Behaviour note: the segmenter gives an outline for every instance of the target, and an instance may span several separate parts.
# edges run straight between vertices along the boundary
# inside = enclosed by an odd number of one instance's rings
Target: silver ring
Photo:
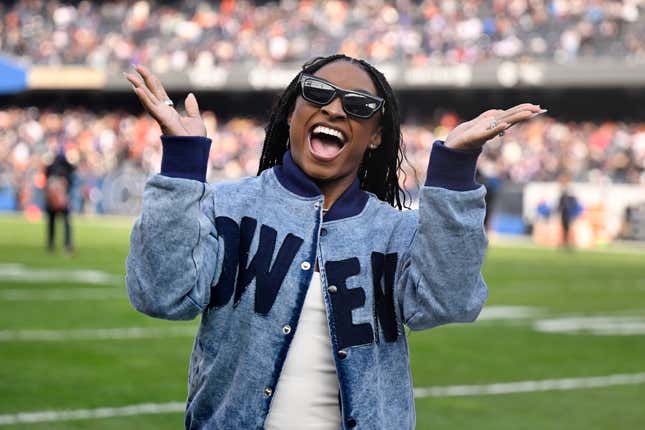
[[[490,124],[488,128],[490,130],[494,129],[497,125],[497,122],[495,118],[492,118]]]
[[[498,136],[502,137],[503,136],[505,135],[505,131],[503,130],[499,132]]]
[[[167,105],[171,107],[175,106],[174,105],[173,101],[170,99],[165,99],[163,102]]]

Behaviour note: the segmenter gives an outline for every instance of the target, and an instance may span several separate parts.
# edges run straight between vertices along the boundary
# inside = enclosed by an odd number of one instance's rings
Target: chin
[[[332,180],[342,176],[334,166],[326,165],[314,159],[312,160],[307,160],[302,167],[303,171],[311,178],[316,181],[320,181],[323,182]]]

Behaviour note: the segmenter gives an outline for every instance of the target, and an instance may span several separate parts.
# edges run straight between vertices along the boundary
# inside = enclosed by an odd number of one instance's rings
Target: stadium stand
[[[643,60],[645,56],[645,20],[642,1],[626,0],[604,2],[592,1],[504,1],[399,1],[394,4],[380,0],[360,1],[308,1],[254,2],[229,0],[213,3],[193,0],[184,2],[145,1],[65,2],[50,0],[23,0],[0,5],[0,12],[4,17],[0,39],[1,50],[29,65],[84,65],[100,69],[121,70],[133,61],[148,64],[156,72],[178,71],[193,65],[209,67],[244,62],[266,65],[288,62],[299,63],[314,56],[339,51],[377,63],[405,61],[415,65],[438,64],[473,64],[502,59],[547,59],[559,62],[566,62],[585,57],[595,58],[600,56]]]
[[[106,177],[127,168],[143,177],[158,171],[161,156],[159,136],[161,132],[155,122],[147,115],[96,113],[82,109],[67,109],[60,113],[33,108],[0,110],[0,186],[14,190],[19,207],[23,208],[32,198],[32,188],[42,188],[42,168],[61,147],[78,167],[78,208],[96,204]],[[601,124],[586,122],[563,122],[548,118],[517,126],[507,138],[491,141],[480,161],[480,168],[484,174],[517,183],[556,180],[564,171],[583,182],[645,184],[645,123],[607,121]],[[255,174],[264,136],[263,124],[258,120],[239,117],[220,122],[212,112],[206,111],[205,116],[209,136],[216,142],[211,152],[208,179],[212,181],[232,179]],[[421,124],[407,123],[402,126],[409,165],[405,187],[414,193],[425,174],[429,147],[435,139],[443,137],[461,120],[453,113],[443,113],[437,121]]]

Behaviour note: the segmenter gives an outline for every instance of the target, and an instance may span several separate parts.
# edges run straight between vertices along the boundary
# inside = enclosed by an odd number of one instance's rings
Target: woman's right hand
[[[203,120],[200,114],[198,104],[194,94],[189,93],[185,100],[185,104],[186,116],[181,116],[174,107],[165,103],[165,100],[170,100],[160,80],[145,67],[146,66],[138,65],[134,69],[141,75],[139,76],[134,73],[123,73],[124,75],[133,86],[134,91],[144,107],[159,124],[164,135],[173,136],[207,136],[206,128]]]

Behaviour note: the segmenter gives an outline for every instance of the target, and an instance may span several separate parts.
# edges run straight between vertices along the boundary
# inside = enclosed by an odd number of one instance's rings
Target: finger
[[[534,115],[534,112],[530,110],[523,110],[521,111],[504,115],[498,118],[498,121],[505,122],[510,124],[514,124],[519,122],[524,121],[530,118]]]
[[[537,112],[541,109],[539,105],[537,105],[529,103],[524,103],[512,107],[508,109],[504,110],[501,116],[513,114],[524,110],[528,110],[533,112]]]
[[[188,116],[194,118],[198,118],[200,117],[200,113],[198,104],[196,98],[193,93],[189,93],[185,100],[185,106],[186,112]]]
[[[477,126],[481,119],[492,118],[497,114],[504,111],[497,109],[491,109],[482,113],[475,118],[469,121],[462,123],[461,125],[464,129],[464,131],[469,130]]]
[[[502,133],[509,127],[512,125],[507,122],[502,122],[498,124],[493,128],[486,128],[484,132],[483,133],[482,139],[487,140],[489,140]]]
[[[142,65],[136,65],[135,69],[143,78],[147,86],[157,99],[161,101],[169,98],[166,91],[161,82],[148,68]]]
[[[131,73],[124,73],[124,74],[128,80],[135,88],[139,89],[147,95],[147,97],[154,106],[160,103],[159,99],[151,92],[144,81],[135,75]]]
[[[152,100],[150,100],[149,96],[144,92],[142,88],[136,87],[132,87],[135,93],[146,110],[157,120],[157,115],[156,111],[157,107]]]
[[[159,106],[158,101],[152,98],[152,95],[142,82],[132,74],[128,74],[124,72],[123,75],[131,82],[133,90],[146,110],[157,120],[159,119],[158,114],[158,110]]]
[[[496,115],[504,111],[497,109],[491,109],[484,112],[479,115],[480,118],[488,118]]]

